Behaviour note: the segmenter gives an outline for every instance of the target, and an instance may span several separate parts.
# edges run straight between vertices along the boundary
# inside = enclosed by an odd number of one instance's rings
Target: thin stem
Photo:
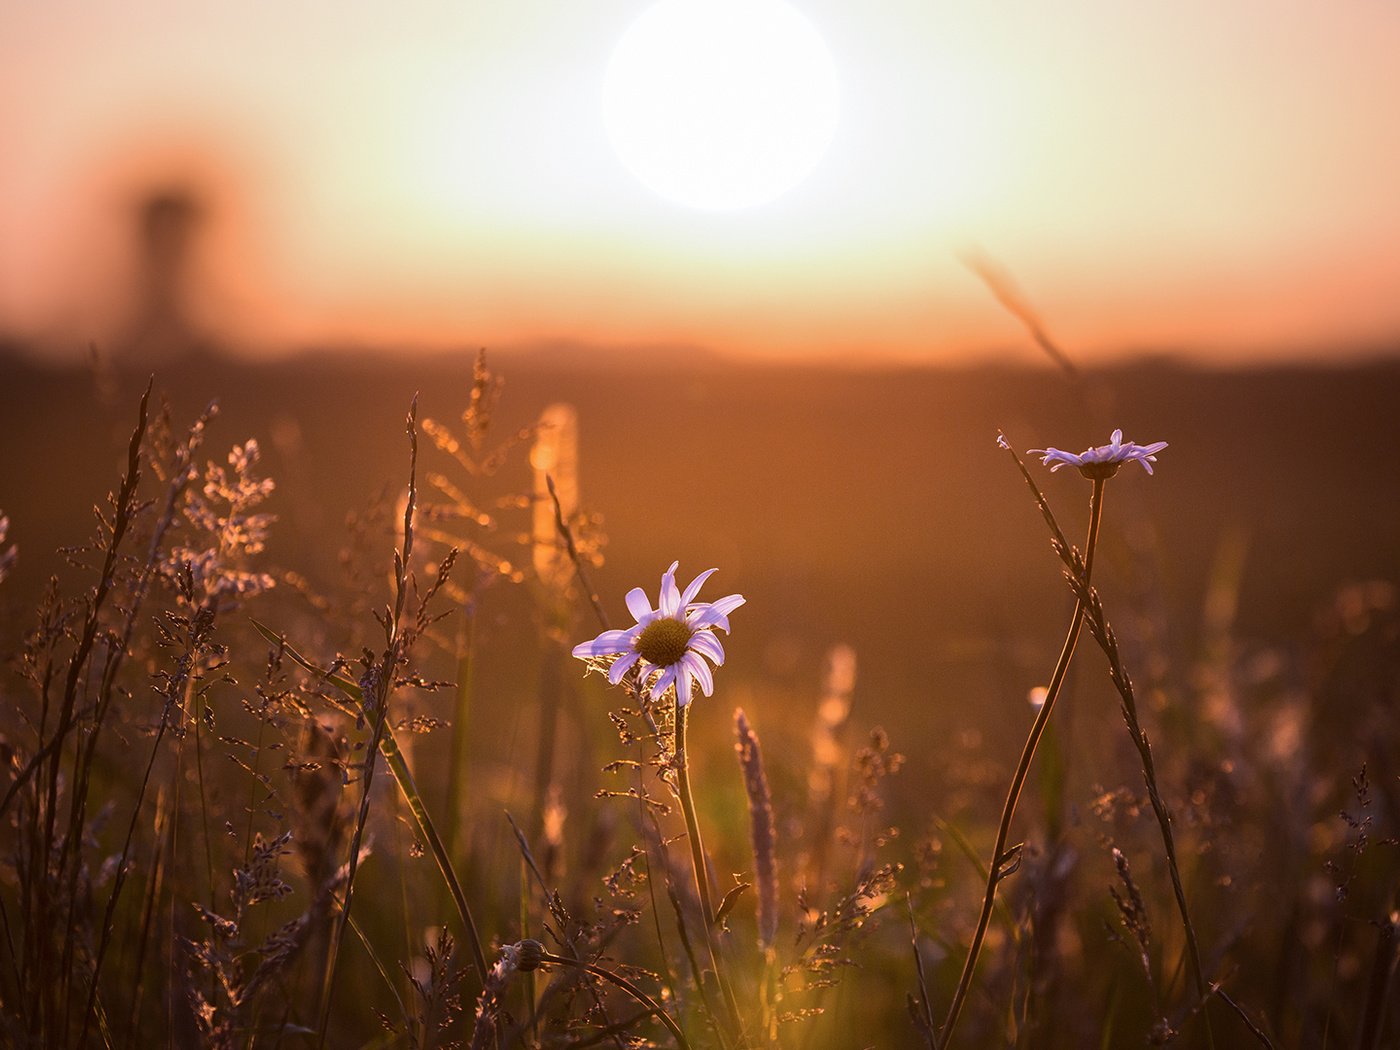
[[[1121,699],[1121,713],[1139,757],[1144,781],[1154,815],[1158,824],[1174,895],[1186,939],[1186,959],[1196,993],[1202,1003],[1201,1010],[1207,1045],[1213,1048],[1214,1040],[1209,1015],[1209,1001],[1215,989],[1207,983],[1201,964],[1198,942],[1190,917],[1171,825],[1171,815],[1160,793],[1150,741],[1140,722],[1131,678],[1122,662],[1115,637],[1107,621],[1099,595],[1090,585],[1086,569],[1082,570],[1070,552],[1063,552],[1069,571],[1066,575],[1080,603],[1084,606],[1090,631],[1108,659],[1110,678]]]
[[[970,986],[994,906],[999,882],[1014,870],[1018,849],[1007,852],[1007,844],[1016,808],[1038,746],[1061,690],[1083,626],[1086,603],[1077,599],[1069,628],[1047,690],[1045,699],[1033,723],[1005,800],[988,874],[988,880],[978,921],[959,982],[942,1029],[940,1046],[949,1046]],[[1090,506],[1090,519],[1085,548],[1085,582],[1089,579],[1098,539],[1103,507],[1104,479],[1095,479]]]
[[[351,915],[352,892],[371,801],[371,791],[378,757],[387,724],[387,708],[392,692],[392,680],[397,668],[395,659],[396,639],[384,657],[384,679],[375,689],[376,710],[372,732],[363,763],[361,777],[363,783],[358,814],[350,846],[345,886],[338,920],[332,929],[326,968],[323,977],[318,1014],[318,1048],[325,1046],[340,946]]]
[[[1149,740],[1140,723],[1131,680],[1121,661],[1116,639],[1107,621],[1099,595],[1090,582],[1091,561],[1081,558],[1067,544],[1042,495],[1022,463],[1013,452],[1017,465],[1031,488],[1054,537],[1054,548],[1067,568],[1066,577],[1092,634],[1108,659],[1110,677],[1121,698],[1121,711],[1135,747],[1139,752],[1144,780],[1161,835],[1173,889],[1187,944],[1187,962],[1200,1002],[1207,1047],[1215,1047],[1209,1015],[1209,1000],[1219,987],[1206,983],[1200,962],[1198,943],[1190,918],[1173,837],[1170,814],[1160,794]],[[1270,1045],[1266,1036],[1251,1023],[1251,1031],[1266,1046]]]
[[[555,783],[554,760],[558,728],[562,671],[559,644],[550,633],[542,639],[543,650],[540,655],[540,677],[538,687],[539,711],[539,726],[534,783],[534,804],[532,808],[530,838],[538,841],[543,832],[545,816],[551,790]]]
[[[664,1024],[676,1040],[679,1048],[689,1050],[690,1045],[681,1029],[677,1024],[655,1000],[625,978],[617,974],[592,964],[544,952],[541,956],[541,962],[578,968],[609,982],[623,990]]]
[[[416,825],[436,863],[454,902],[472,950],[472,956],[480,977],[484,980],[488,970],[479,934],[460,881],[456,875],[443,840],[437,831],[391,727],[386,724],[378,746],[387,766],[408,806]],[[366,703],[362,690],[357,684],[317,666],[265,625],[253,619],[254,626],[268,643],[278,646],[299,666],[329,683],[355,703],[353,707],[332,701],[336,708],[352,716],[358,711],[367,717],[374,717],[372,706]]]
[[[414,518],[417,497],[416,478],[418,451],[417,422],[417,397],[416,393],[405,422],[410,444],[409,481],[403,516],[402,549],[395,553],[395,598],[391,614],[382,621],[385,634],[385,647],[381,662],[369,669],[379,673],[374,686],[373,728],[362,772],[363,785],[358,815],[351,842],[340,917],[332,932],[328,962],[323,982],[319,1013],[317,1048],[325,1046],[340,945],[351,914],[352,896],[362,842],[371,803],[371,791],[379,753],[387,734],[392,737],[388,722],[388,706],[395,690],[395,677],[406,655],[409,643],[400,629],[408,590],[414,535]],[[468,922],[468,932],[476,943],[475,928]],[[370,700],[370,696],[362,696],[362,703]],[[482,967],[481,974],[484,980],[486,970]],[[442,848],[435,842],[435,850]]]
[[[706,946],[712,968],[719,984],[734,1027],[739,1028],[739,1013],[735,997],[722,965],[722,958],[714,937],[715,912],[710,890],[704,849],[690,785],[686,742],[689,706],[677,703],[675,714],[675,758],[677,770],[677,791],[685,820],[695,880],[702,910]]]
[[[1209,997],[1210,989],[1205,980],[1201,964],[1197,939],[1189,914],[1172,831],[1170,813],[1161,797],[1157,782],[1155,766],[1147,736],[1140,724],[1131,691],[1123,693],[1125,710],[1134,741],[1138,748],[1150,801],[1160,830],[1175,898],[1182,921],[1188,949],[1187,957],[1196,993],[1204,998]],[[1209,1033],[1208,1018],[1206,1024]]]
[[[448,792],[446,802],[446,828],[449,857],[455,862],[463,855],[462,812],[470,750],[469,730],[475,679],[477,622],[476,595],[474,590],[466,602],[457,641],[455,713],[452,728],[452,751],[448,774]]]
[[[564,541],[567,553],[574,567],[578,581],[602,627],[606,630],[610,624],[600,601],[589,580],[571,528],[566,521],[552,476],[546,474],[546,485],[553,504],[556,529]]]
[[[690,786],[687,749],[688,705],[684,706],[677,704],[675,718],[675,752],[680,800],[686,823],[688,838],[696,883],[707,929],[712,923],[714,914],[704,851]]]
[[[1195,990],[1202,1002],[1202,1017],[1208,1046],[1215,1047],[1209,1015],[1209,1001],[1213,989],[1206,982],[1201,964],[1197,937],[1190,917],[1175,846],[1170,813],[1160,793],[1149,739],[1139,720],[1132,683],[1123,667],[1096,592],[1091,591],[1086,577],[1075,589],[1082,589],[1082,597],[1090,602],[1089,612],[1092,632],[1104,650],[1110,664],[1110,676],[1121,697],[1124,720],[1139,755],[1144,780],[1153,812],[1159,827],[1174,895],[1186,939],[1188,965]]]

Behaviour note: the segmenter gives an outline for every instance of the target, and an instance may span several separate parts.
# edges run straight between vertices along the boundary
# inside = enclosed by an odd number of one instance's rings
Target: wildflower
[[[607,669],[609,682],[616,685],[634,666],[638,668],[637,685],[644,692],[651,681],[649,695],[654,701],[674,686],[679,706],[688,706],[693,694],[693,684],[697,682],[705,696],[713,695],[713,675],[706,658],[716,666],[724,663],[724,650],[714,634],[715,627],[729,632],[728,614],[745,603],[743,597],[735,593],[708,604],[693,601],[704,583],[716,570],[712,568],[700,574],[681,592],[675,583],[676,561],[663,575],[657,608],[653,608],[641,587],[632,589],[626,596],[627,608],[637,622],[627,629],[605,631],[593,640],[574,647],[573,656],[586,661],[618,656]]]
[[[1031,449],[1029,453],[1042,455],[1042,464],[1049,466],[1052,472],[1065,465],[1077,466],[1083,476],[1090,479],[1105,479],[1113,477],[1124,462],[1138,461],[1149,474],[1153,473],[1152,463],[1156,462],[1156,454],[1169,446],[1165,441],[1154,442],[1145,446],[1130,442],[1123,442],[1121,429],[1114,429],[1109,444],[1090,448],[1079,454],[1069,453],[1052,447],[1044,449]]]

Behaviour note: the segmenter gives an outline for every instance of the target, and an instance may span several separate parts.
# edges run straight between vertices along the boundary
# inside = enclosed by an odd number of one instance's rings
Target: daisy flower
[[[1029,453],[1041,455],[1043,464],[1049,466],[1052,472],[1056,471],[1062,466],[1069,465],[1077,467],[1083,476],[1090,479],[1105,479],[1113,477],[1123,463],[1133,461],[1140,463],[1150,476],[1153,472],[1152,463],[1156,462],[1156,454],[1168,447],[1168,442],[1160,441],[1143,446],[1130,442],[1123,442],[1121,429],[1114,429],[1109,444],[1090,448],[1079,454],[1070,453],[1052,447],[1044,449],[1031,449]]]
[[[743,596],[734,593],[711,603],[694,602],[699,590],[716,569],[712,568],[698,575],[682,592],[674,581],[678,562],[673,562],[662,578],[658,604],[654,609],[642,588],[633,588],[626,596],[627,608],[636,621],[634,627],[606,632],[573,648],[573,656],[587,661],[616,657],[606,671],[610,684],[617,684],[634,666],[638,668],[637,687],[648,694],[655,701],[673,686],[680,707],[690,704],[696,682],[705,696],[713,695],[713,674],[707,659],[717,667],[724,663],[725,653],[713,630],[717,628],[729,632],[728,614],[745,603]]]

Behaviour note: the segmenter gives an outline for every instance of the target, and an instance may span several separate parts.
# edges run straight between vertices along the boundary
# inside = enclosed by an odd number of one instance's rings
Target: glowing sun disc
[[[704,210],[737,210],[767,203],[801,182],[816,166],[834,138],[840,106],[835,66],[823,42],[809,21],[783,0],[659,0],[633,23],[614,50],[605,77],[602,108],[609,137],[621,161],[642,183],[669,201]]]

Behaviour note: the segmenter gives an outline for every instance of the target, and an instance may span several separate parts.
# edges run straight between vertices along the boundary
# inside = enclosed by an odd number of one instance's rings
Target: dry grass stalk
[[[736,748],[748,799],[757,892],[758,945],[762,951],[774,946],[778,922],[778,893],[774,822],[768,781],[765,773],[759,740],[742,709],[735,709]]]
[[[557,403],[547,407],[539,418],[530,455],[534,476],[532,515],[532,560],[535,576],[546,593],[562,594],[568,586],[572,573],[570,561],[556,528],[556,513],[566,522],[573,521],[579,509],[578,450],[578,426],[576,409],[567,404]]]

